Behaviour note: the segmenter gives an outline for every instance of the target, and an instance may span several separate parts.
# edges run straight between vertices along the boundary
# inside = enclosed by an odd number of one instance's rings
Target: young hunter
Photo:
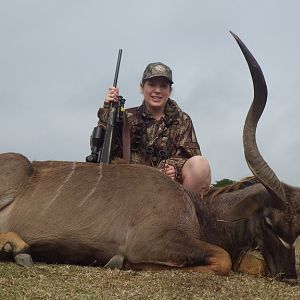
[[[204,195],[209,189],[211,182],[211,172],[209,162],[202,156],[196,137],[191,118],[186,113],[182,111],[174,100],[170,99],[172,88],[172,72],[170,68],[162,63],[158,62],[149,64],[144,71],[140,85],[140,89],[143,96],[143,102],[141,106],[126,109],[126,114],[128,122],[130,134],[130,163],[145,164],[158,168],[168,176],[182,184],[187,189]],[[99,108],[98,115],[99,120],[98,126],[106,129],[108,117],[111,102],[114,103],[118,102],[119,90],[117,87],[110,87],[104,101],[103,108]],[[112,149],[112,158],[122,158],[123,153],[122,144],[122,130],[118,128]]]

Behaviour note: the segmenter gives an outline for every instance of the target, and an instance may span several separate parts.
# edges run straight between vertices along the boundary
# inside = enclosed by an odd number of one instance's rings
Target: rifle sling
[[[130,128],[126,112],[124,112],[123,115],[123,127],[122,131],[123,155],[123,159],[126,163],[130,163]]]

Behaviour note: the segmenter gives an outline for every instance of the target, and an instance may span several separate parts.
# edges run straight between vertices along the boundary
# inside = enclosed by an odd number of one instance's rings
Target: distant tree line
[[[211,184],[215,187],[223,187],[234,183],[234,181],[230,179],[224,178],[222,179],[217,181],[213,184]]]

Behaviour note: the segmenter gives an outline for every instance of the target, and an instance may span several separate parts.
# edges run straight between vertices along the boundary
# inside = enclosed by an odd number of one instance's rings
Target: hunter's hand
[[[115,103],[118,102],[119,90],[119,88],[115,87],[110,87],[106,96],[104,100],[104,104],[108,104],[108,106],[111,102]]]
[[[172,177],[170,178],[174,180],[176,176],[176,170],[174,166],[169,164],[165,164],[163,171],[167,176]]]

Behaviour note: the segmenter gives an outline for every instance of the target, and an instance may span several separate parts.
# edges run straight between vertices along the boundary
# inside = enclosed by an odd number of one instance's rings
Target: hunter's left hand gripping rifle
[[[106,130],[100,126],[95,127],[93,131],[91,145],[92,143],[92,151],[91,155],[87,156],[86,159],[87,162],[96,162],[100,163],[107,164],[111,163],[112,155],[112,149],[114,140],[115,128],[117,126],[122,122],[121,112],[124,112],[124,105],[126,100],[122,96],[118,96],[118,102],[116,103],[110,102],[110,106],[109,113]],[[113,85],[115,88],[117,85],[118,77],[122,54],[122,49],[119,49],[118,57]]]

